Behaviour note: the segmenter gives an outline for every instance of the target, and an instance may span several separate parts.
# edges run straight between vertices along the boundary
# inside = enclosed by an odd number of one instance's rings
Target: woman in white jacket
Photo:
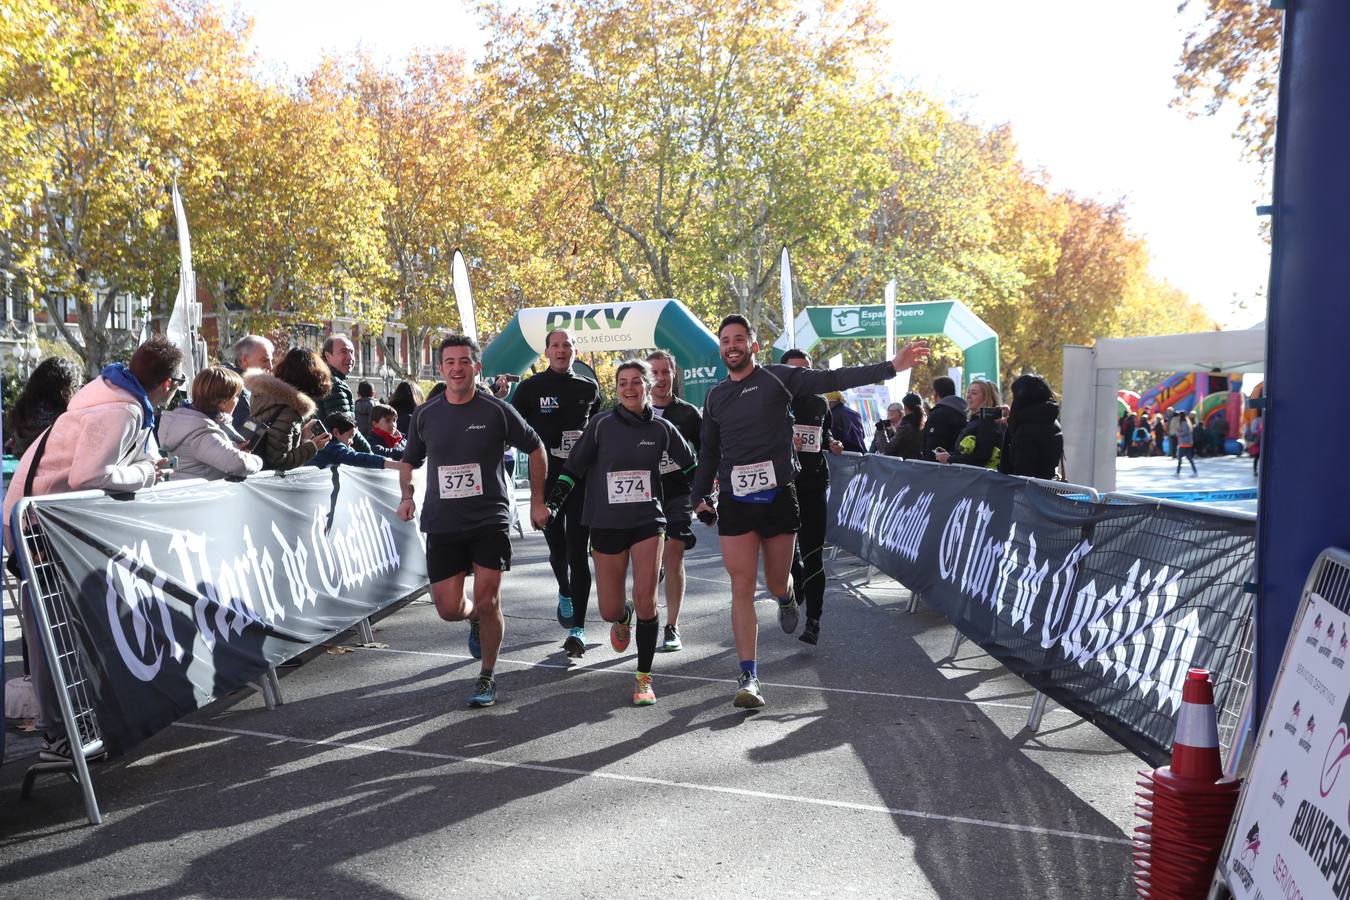
[[[179,458],[174,480],[197,478],[213,480],[231,476],[244,476],[258,472],[262,467],[262,458],[239,448],[241,438],[232,430],[231,415],[244,388],[244,382],[240,375],[222,365],[203,369],[193,381],[191,392],[192,406],[179,408],[164,414],[159,429],[160,448],[165,455]]]

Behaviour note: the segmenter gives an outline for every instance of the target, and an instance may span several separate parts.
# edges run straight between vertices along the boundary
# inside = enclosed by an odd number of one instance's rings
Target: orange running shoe
[[[617,653],[624,653],[630,645],[631,637],[631,627],[634,611],[633,606],[629,603],[625,608],[625,614],[623,620],[612,624],[610,633],[611,647]]]
[[[656,696],[652,687],[652,674],[639,672],[636,676],[636,685],[633,700],[634,706],[644,706],[653,705],[656,701]]]

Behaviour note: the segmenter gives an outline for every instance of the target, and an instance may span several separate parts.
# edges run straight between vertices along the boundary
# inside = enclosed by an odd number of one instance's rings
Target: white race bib
[[[441,499],[459,499],[483,495],[483,481],[480,466],[477,462],[458,465],[446,465],[438,467],[439,494]]]
[[[733,466],[731,474],[733,495],[740,497],[775,488],[777,485],[772,460],[751,464]]]
[[[552,455],[564,459],[568,458],[573,447],[582,434],[582,431],[576,430],[562,432],[560,447],[551,450]]]
[[[670,457],[668,453],[663,451],[662,459],[659,470],[661,475],[672,474],[681,471],[681,467]]]
[[[652,496],[649,470],[628,470],[607,473],[607,483],[608,503],[613,504],[638,503],[650,501]]]
[[[821,444],[823,428],[819,426],[793,425],[794,438],[800,439],[801,445],[798,452],[820,453],[822,449]]]

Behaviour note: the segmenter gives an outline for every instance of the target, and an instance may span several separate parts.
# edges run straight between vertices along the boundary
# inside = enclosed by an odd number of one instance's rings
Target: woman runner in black
[[[650,367],[641,360],[627,360],[616,371],[616,388],[619,404],[613,411],[593,417],[573,447],[547,503],[552,513],[562,508],[571,490],[584,478],[583,523],[589,528],[598,604],[602,617],[611,623],[611,647],[621,654],[629,646],[635,613],[638,650],[638,672],[633,704],[643,706],[655,703],[651,674],[659,628],[656,594],[666,521],[661,472],[663,457],[668,456],[687,473],[693,470],[695,462],[692,449],[672,423],[654,415],[649,401],[653,378]],[[625,601],[625,588],[631,561],[634,595],[631,603]]]

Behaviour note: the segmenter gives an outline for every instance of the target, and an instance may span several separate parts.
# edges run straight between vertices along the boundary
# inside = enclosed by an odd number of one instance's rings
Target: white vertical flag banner
[[[896,282],[892,279],[886,285],[884,292],[886,340],[886,358],[891,359],[897,354],[896,326]],[[910,371],[906,370],[887,382],[888,389],[892,402],[898,402],[908,392]]]
[[[463,333],[477,342],[478,338],[477,333],[473,302],[467,269],[462,252],[456,249],[453,256],[453,286]]]
[[[195,274],[192,265],[191,242],[184,205],[175,179],[172,188],[172,200],[175,214],[180,255],[180,284],[166,329],[166,336],[183,354],[182,368],[189,387],[197,372],[199,363],[198,344],[195,328],[197,321],[194,311],[196,300]]]
[[[780,263],[780,289],[783,313],[784,332],[787,336],[789,349],[796,347],[795,320],[792,293],[792,279],[788,248],[784,245],[781,252]]]

